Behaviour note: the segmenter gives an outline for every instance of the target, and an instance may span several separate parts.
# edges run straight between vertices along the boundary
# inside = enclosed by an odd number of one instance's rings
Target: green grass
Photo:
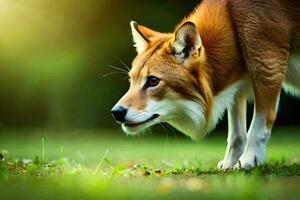
[[[267,164],[250,171],[219,171],[216,167],[218,161],[222,159],[226,145],[225,132],[222,137],[212,135],[200,142],[195,142],[174,135],[158,137],[152,135],[137,137],[127,137],[116,131],[105,130],[91,131],[1,131],[0,136],[0,152],[3,157],[0,163],[0,199],[202,199],[298,199],[300,195],[300,133],[300,129],[292,128],[275,130],[268,146]]]

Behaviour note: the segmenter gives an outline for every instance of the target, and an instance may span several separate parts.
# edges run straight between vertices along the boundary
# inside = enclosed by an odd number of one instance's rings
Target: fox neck
[[[223,114],[227,107],[229,107],[233,101],[235,95],[247,80],[246,75],[247,69],[243,61],[240,48],[237,39],[236,34],[232,25],[226,1],[214,1],[205,0],[202,3],[190,17],[189,19],[196,23],[203,43],[203,54],[202,63],[199,64],[199,68],[205,68],[207,82],[209,82],[209,89],[213,99],[210,105],[206,105],[208,111],[207,118],[207,132],[211,131],[216,125],[219,119],[222,118]]]
[[[246,71],[242,64],[240,61],[240,55],[238,54],[236,49],[229,50],[228,55],[215,55],[216,49],[209,47],[203,45],[202,49],[201,49],[199,62],[195,66],[198,72],[199,93],[201,97],[198,102],[196,102],[189,100],[184,101],[180,107],[183,109],[178,113],[182,116],[177,116],[177,119],[172,121],[168,121],[171,125],[188,136],[195,140],[201,139],[208,133],[214,129],[219,121],[223,116],[226,109],[233,103],[235,95],[240,91],[242,91],[242,88],[247,85]],[[222,47],[224,41],[216,41],[217,46]],[[235,46],[235,42],[233,39],[230,44]],[[225,61],[224,59],[229,59]]]

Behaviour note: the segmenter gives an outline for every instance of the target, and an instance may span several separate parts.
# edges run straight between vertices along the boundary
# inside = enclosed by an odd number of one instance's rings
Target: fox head
[[[209,76],[209,72],[206,67],[205,50],[202,44],[200,35],[195,24],[191,22],[186,22],[182,24],[175,29],[174,33],[163,33],[157,32],[138,24],[135,22],[131,22],[131,28],[133,37],[134,45],[137,51],[137,56],[133,61],[129,76],[130,87],[128,91],[112,109],[112,113],[117,122],[121,123],[124,131],[128,134],[136,134],[142,130],[158,123],[166,122],[185,134],[195,139],[199,138],[207,132],[210,126],[210,118],[212,99],[213,98]]]

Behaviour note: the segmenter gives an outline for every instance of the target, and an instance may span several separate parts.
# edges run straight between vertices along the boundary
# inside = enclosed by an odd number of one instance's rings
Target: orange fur
[[[128,133],[136,132],[155,124],[162,122],[167,122],[187,135],[195,139],[200,138],[213,129],[224,112],[228,108],[229,131],[228,144],[224,160],[220,162],[219,167],[223,169],[233,168],[237,163],[242,168],[248,169],[264,162],[266,144],[276,117],[276,107],[282,84],[286,77],[289,83],[299,83],[291,85],[300,91],[300,84],[297,79],[297,75],[286,76],[288,66],[289,55],[297,53],[297,41],[300,41],[300,0],[203,0],[201,4],[188,16],[183,19],[176,27],[174,33],[159,33],[133,22],[131,24],[134,40],[138,53],[132,64],[132,68],[129,74],[131,81],[130,88],[116,106],[121,111],[118,115],[118,109],[115,118],[122,123],[123,130]],[[246,104],[247,88],[253,87],[255,105],[253,119],[247,134],[246,126]],[[149,87],[148,82],[149,78],[154,78],[158,83]],[[292,73],[299,73],[299,68],[292,68]]]
[[[192,13],[181,21],[176,27],[174,33],[160,33],[149,29],[143,26],[135,24],[133,26],[142,37],[147,44],[133,61],[130,76],[132,81],[131,88],[140,88],[146,78],[151,75],[161,78],[161,82],[156,89],[147,90],[139,89],[130,89],[120,102],[126,107],[130,106],[142,112],[147,105],[147,99],[152,99],[159,101],[165,98],[170,99],[188,99],[203,104],[207,122],[211,115],[214,98],[223,91],[246,75],[250,76],[254,90],[256,109],[266,115],[268,120],[268,126],[271,127],[276,117],[275,110],[276,101],[287,67],[287,61],[291,38],[299,31],[300,23],[296,20],[299,15],[300,9],[296,0],[287,1],[272,0],[272,2],[265,0],[258,0],[254,2],[247,0],[204,0]],[[192,22],[200,35],[202,46],[198,49],[191,49],[190,54],[183,60],[178,59],[174,47],[177,39],[177,32],[188,22]],[[197,38],[188,41],[193,44]],[[267,97],[263,97],[266,93]],[[274,29],[275,31],[268,31]]]

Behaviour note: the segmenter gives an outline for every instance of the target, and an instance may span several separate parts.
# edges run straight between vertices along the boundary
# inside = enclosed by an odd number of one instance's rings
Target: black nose
[[[127,113],[127,109],[121,106],[115,106],[111,111],[113,116],[117,122],[121,122],[121,123],[125,121],[125,117]]]

